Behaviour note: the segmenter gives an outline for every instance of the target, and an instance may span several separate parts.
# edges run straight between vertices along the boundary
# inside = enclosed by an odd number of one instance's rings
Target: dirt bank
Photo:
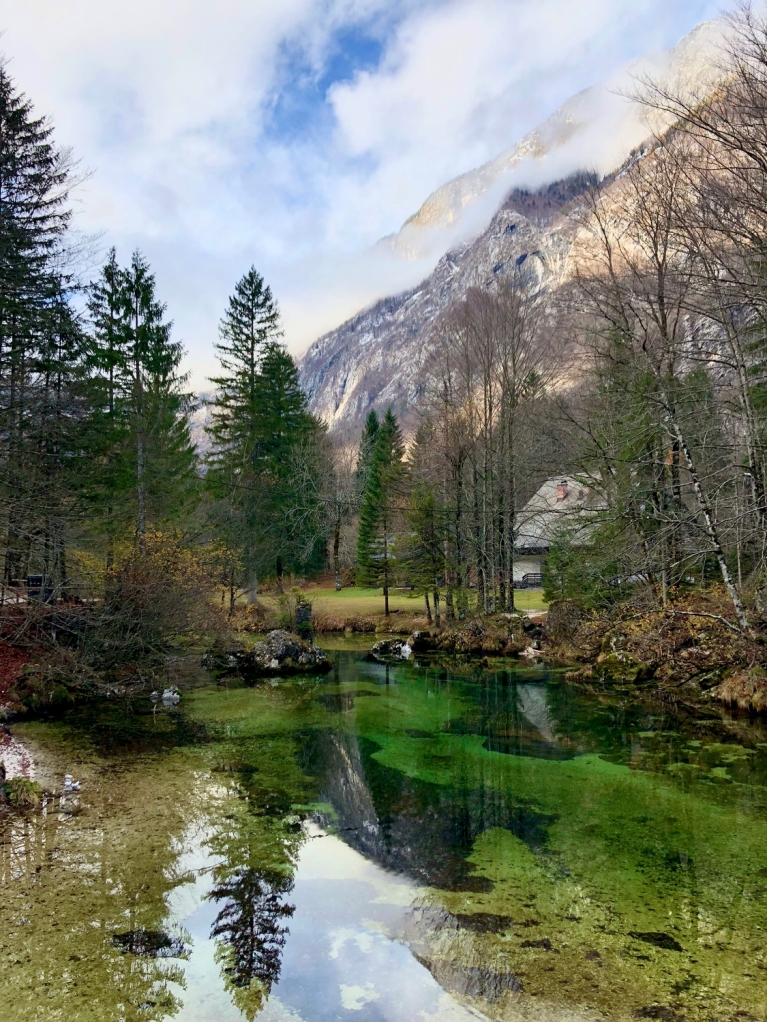
[[[767,645],[758,629],[755,637],[743,632],[732,622],[729,604],[724,593],[714,589],[678,598],[665,609],[653,610],[625,604],[610,615],[581,615],[571,628],[559,631],[549,624],[543,646],[544,655],[574,666],[567,676],[569,681],[594,688],[649,687],[668,697],[712,700],[742,711],[758,713],[767,711]],[[556,621],[561,606],[552,603],[551,620]]]

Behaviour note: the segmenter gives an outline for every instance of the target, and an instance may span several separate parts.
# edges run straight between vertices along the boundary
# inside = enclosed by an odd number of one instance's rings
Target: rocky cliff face
[[[423,369],[436,341],[431,335],[431,325],[440,313],[465,295],[470,287],[489,287],[497,276],[519,268],[540,284],[556,283],[565,276],[575,228],[564,212],[584,182],[583,175],[571,180],[533,194],[514,193],[493,218],[486,230],[477,238],[444,255],[430,277],[419,286],[396,297],[384,299],[316,342],[301,361],[301,377],[313,412],[335,427],[346,425],[356,428],[371,407],[384,408],[391,404],[398,415],[411,424],[423,389]]]
[[[569,214],[588,177],[579,168],[592,167],[602,176],[619,166],[630,150],[667,125],[650,122],[639,106],[616,95],[616,89],[631,90],[641,73],[664,78],[692,94],[705,94],[719,74],[717,56],[722,40],[721,24],[711,21],[700,26],[669,53],[625,72],[620,78],[576,95],[541,126],[495,160],[452,181],[433,193],[396,235],[381,241],[403,260],[423,255],[449,229],[485,215],[489,225],[442,256],[430,276],[408,292],[381,300],[315,342],[301,360],[301,377],[312,411],[335,428],[357,430],[371,406],[382,409],[389,405],[411,425],[423,390],[423,368],[435,342],[429,329],[437,316],[472,287],[489,287],[497,276],[522,265],[538,284],[553,290],[568,278],[577,232]],[[513,187],[515,181],[550,181],[557,176],[559,182],[531,188]]]

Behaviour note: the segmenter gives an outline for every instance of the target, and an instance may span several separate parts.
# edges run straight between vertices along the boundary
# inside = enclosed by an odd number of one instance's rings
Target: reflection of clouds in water
[[[329,953],[329,958],[333,959],[337,959],[340,952],[348,941],[354,941],[361,952],[368,953],[371,951],[373,944],[373,939],[371,934],[365,931],[361,932],[348,929],[341,929],[331,934],[331,949]]]
[[[340,988],[342,1006],[348,1010],[360,1010],[367,1004],[379,999],[380,995],[375,989],[372,983],[367,983],[364,987],[358,986],[348,986],[341,983]]]
[[[274,989],[279,998],[313,1022],[338,1019],[340,1011],[361,1011],[364,1017],[389,1022],[412,1022],[421,1018],[442,1022],[467,1022],[478,1017],[445,993],[428,970],[413,955],[402,939],[414,902],[422,889],[383,869],[333,835],[321,836],[313,829],[313,838],[301,848],[292,900],[297,904],[284,953],[281,978]]]
[[[414,902],[422,889],[371,862],[340,839],[307,824],[307,839],[299,854],[290,902],[296,906],[282,955],[281,974],[257,1016],[258,1022],[335,1022],[343,1011],[360,1012],[355,1017],[374,1018],[380,1022],[470,1022],[478,1016],[445,993],[428,970],[416,959],[402,939]],[[174,893],[171,900],[177,914],[173,920],[189,929],[193,943],[189,962],[183,963],[186,986],[177,990],[183,1003],[177,1016],[178,1022],[241,1022],[245,1018],[227,994],[222,983],[211,932],[220,905],[209,899],[214,883],[212,866],[218,861],[210,853],[204,828],[190,828],[189,842],[181,862],[195,880]],[[180,918],[190,908],[191,916]]]
[[[259,1022],[306,1022],[302,1016],[286,1005],[282,1003],[278,997],[271,996],[264,1007],[259,1013],[257,1017]]]

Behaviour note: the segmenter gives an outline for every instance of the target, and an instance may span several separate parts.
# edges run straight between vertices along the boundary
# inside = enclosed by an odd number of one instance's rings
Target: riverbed
[[[41,812],[0,818],[0,1022],[121,1022],[224,1022],[259,1019],[263,1022],[538,1020],[658,1019],[672,1021],[767,1019],[767,732],[763,726],[701,710],[675,709],[635,697],[583,695],[543,668],[496,672],[429,662],[391,666],[366,662],[362,650],[336,650],[337,668],[327,676],[249,687],[210,683],[186,693],[177,707],[107,705],[55,722],[18,724],[13,728],[49,795]],[[62,792],[65,772],[80,780],[80,792]]]

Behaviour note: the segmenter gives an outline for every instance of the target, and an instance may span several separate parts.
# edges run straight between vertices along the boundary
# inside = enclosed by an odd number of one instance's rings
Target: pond
[[[129,715],[116,705],[63,721],[16,725],[44,785],[60,792],[65,771],[80,779],[81,791],[48,798],[42,812],[0,819],[0,1022],[158,1022],[368,1020],[459,1022],[478,1018],[547,1020],[656,1019],[670,1021],[767,1019],[767,732],[759,725],[622,697],[583,695],[544,670],[490,671],[425,663],[392,667],[366,662],[361,651],[344,650],[331,675],[251,688],[211,684],[186,693],[179,706],[154,710],[148,698]]]

